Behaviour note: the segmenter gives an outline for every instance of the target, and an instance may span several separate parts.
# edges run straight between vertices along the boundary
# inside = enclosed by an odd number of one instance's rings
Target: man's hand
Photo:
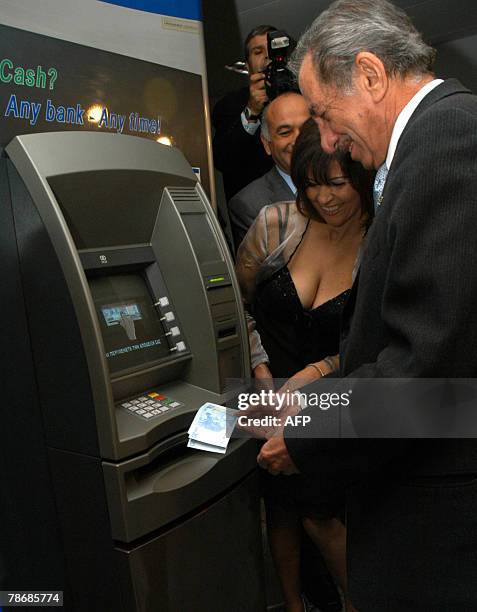
[[[321,375],[318,370],[309,365],[297,372],[291,377],[287,381],[278,391],[278,393],[285,393],[287,390],[291,392],[295,391],[320,378]]]
[[[272,438],[262,446],[262,448],[257,458],[258,464],[264,469],[268,470],[269,473],[273,475],[277,475],[281,473],[288,475],[299,473],[289,454],[282,435]]]
[[[258,72],[249,76],[249,99],[247,105],[253,115],[260,115],[265,105],[268,101],[268,99],[265,88],[265,78],[264,73]]]

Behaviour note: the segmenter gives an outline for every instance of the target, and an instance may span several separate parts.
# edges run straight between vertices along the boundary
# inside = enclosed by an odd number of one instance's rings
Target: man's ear
[[[379,57],[372,53],[365,51],[358,53],[355,59],[355,77],[361,89],[370,95],[375,102],[380,102],[388,89],[389,79],[383,63]]]
[[[261,140],[264,148],[266,152],[270,157],[272,154],[269,141],[262,135],[264,134],[260,134]]]

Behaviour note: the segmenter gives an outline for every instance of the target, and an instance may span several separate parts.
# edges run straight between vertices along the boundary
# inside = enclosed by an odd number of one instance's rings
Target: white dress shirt
[[[261,124],[260,120],[258,120],[251,122],[247,121],[247,119],[245,115],[245,111],[242,111],[241,115],[241,119],[242,125],[244,129],[248,134],[253,135],[254,135],[260,126]]]
[[[441,79],[435,79],[422,87],[413,97],[402,110],[395,123],[391,137],[386,158],[386,166],[388,171],[389,171],[397,146],[399,140],[404,130],[412,115],[420,103],[429,93],[444,81]]]

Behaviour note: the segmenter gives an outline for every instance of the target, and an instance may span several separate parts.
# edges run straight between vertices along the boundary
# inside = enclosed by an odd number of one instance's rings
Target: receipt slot
[[[2,325],[2,370],[5,374],[7,409],[1,412],[2,499],[1,514],[3,529],[0,563],[1,589],[63,589],[67,610],[191,612],[257,611],[265,609],[255,445],[250,441],[233,439],[225,456],[187,449],[187,430],[198,408],[205,402],[223,403],[238,390],[227,388],[227,379],[243,379],[249,371],[247,332],[231,258],[209,203],[186,160],[177,149],[135,137],[88,132],[63,132],[15,137],[0,162],[0,247],[3,266]]]

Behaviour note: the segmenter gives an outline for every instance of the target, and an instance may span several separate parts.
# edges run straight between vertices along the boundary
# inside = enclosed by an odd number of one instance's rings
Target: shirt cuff
[[[241,120],[243,127],[248,134],[253,135],[255,134],[258,129],[260,125],[260,121],[258,120],[254,122],[248,122],[243,111],[241,114]]]

